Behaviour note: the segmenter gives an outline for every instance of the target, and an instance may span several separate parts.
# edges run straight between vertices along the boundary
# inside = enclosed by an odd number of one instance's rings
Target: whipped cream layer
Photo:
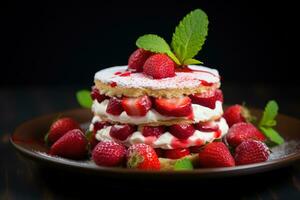
[[[95,75],[94,79],[102,82],[106,84],[110,84],[113,83],[119,86],[127,88],[139,88],[162,89],[189,88],[197,87],[202,84],[204,85],[208,83],[213,84],[220,82],[220,78],[219,74],[217,70],[208,68],[203,66],[189,65],[190,72],[176,72],[176,76],[162,79],[152,79],[151,77],[147,76],[142,73],[133,73],[125,76],[119,75],[127,70],[127,66],[119,66],[107,68],[97,72]]]
[[[109,100],[105,100],[100,103],[96,100],[95,99],[92,106],[92,110],[96,115],[103,116],[108,119],[108,120],[125,124],[125,123],[139,125],[139,124],[154,123],[161,121],[165,121],[175,119],[187,119],[191,120],[190,118],[184,117],[171,117],[162,115],[159,113],[154,109],[149,110],[145,116],[130,116],[124,111],[118,116],[112,115],[106,112],[106,110]],[[222,105],[222,101],[216,101],[215,106],[215,108],[213,109],[203,106],[196,104],[192,104],[193,115],[193,119],[194,123],[207,121],[221,117],[223,113]]]
[[[120,141],[110,136],[110,132],[111,126],[108,126],[96,132],[96,139],[100,141],[115,141],[124,144],[125,146],[129,146],[133,144],[142,143],[148,144],[154,148],[170,149],[185,148],[204,145],[205,143],[209,143],[216,139],[223,137],[228,131],[228,126],[224,118],[221,118],[220,121],[214,122],[219,126],[219,130],[214,132],[205,132],[196,130],[192,136],[185,140],[180,140],[172,135],[170,132],[166,132],[159,136],[158,138],[153,136],[146,137],[142,135],[141,131],[136,131],[125,140],[124,141]]]

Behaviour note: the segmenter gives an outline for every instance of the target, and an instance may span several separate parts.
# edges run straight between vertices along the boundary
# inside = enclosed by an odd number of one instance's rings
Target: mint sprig
[[[273,127],[276,126],[277,123],[275,119],[278,113],[278,104],[273,100],[272,100],[268,102],[266,106],[261,119],[258,125],[259,128],[269,140],[275,144],[279,145],[283,143],[284,141],[284,140],[280,135]]]
[[[193,166],[191,160],[187,158],[182,158],[184,159],[180,159],[175,162],[174,166],[174,170],[189,170],[193,169]]]
[[[136,40],[136,45],[140,48],[142,48],[149,51],[157,53],[166,53],[172,60],[178,64],[180,64],[179,60],[177,58],[171,50],[169,45],[168,44],[162,37],[152,34],[148,34],[138,38],[137,42]]]
[[[201,49],[205,41],[207,35],[208,29],[208,18],[204,11],[200,9],[196,9],[190,13],[180,21],[179,25],[177,26],[173,35],[171,44],[172,50],[164,39],[159,36],[153,34],[149,34],[139,37],[136,42],[136,45],[140,48],[156,53],[164,53],[168,55],[176,64],[181,65],[198,64],[202,64],[202,62],[194,58],[198,53]]]
[[[82,107],[87,108],[91,108],[93,101],[90,95],[90,91],[86,90],[81,90],[77,92],[76,93],[76,97],[78,102]]]
[[[198,63],[201,62],[195,59],[191,60],[201,49],[207,35],[208,29],[208,18],[206,14],[200,9],[196,9],[183,18],[183,19],[176,28],[172,38],[172,42],[171,45],[176,55],[182,64],[194,64],[196,60]]]

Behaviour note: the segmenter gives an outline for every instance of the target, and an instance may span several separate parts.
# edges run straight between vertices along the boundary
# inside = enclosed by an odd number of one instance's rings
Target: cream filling
[[[125,123],[139,125],[139,124],[154,123],[161,121],[165,121],[175,119],[187,119],[189,118],[181,117],[171,117],[162,115],[159,113],[154,109],[149,110],[145,116],[130,116],[124,111],[118,116],[112,115],[106,112],[106,110],[109,100],[105,100],[100,103],[96,100],[94,100],[92,107],[92,111],[96,114],[101,116],[105,116],[109,120],[125,124]],[[222,116],[223,112],[222,106],[222,102],[220,101],[216,101],[215,106],[215,108],[213,109],[203,106],[196,104],[192,104],[192,108],[194,116],[193,117],[194,123],[209,121],[209,120],[218,118]]]
[[[96,139],[100,141],[115,141],[123,144],[127,146],[134,144],[141,143],[145,143],[155,148],[170,149],[179,148],[185,148],[193,146],[199,146],[211,142],[215,139],[223,137],[228,131],[228,126],[225,119],[221,118],[219,122],[214,122],[219,125],[219,130],[215,132],[205,132],[196,130],[193,135],[186,140],[180,140],[173,136],[170,132],[166,132],[161,135],[157,138],[152,136],[148,137],[144,137],[140,131],[136,131],[125,140],[124,141],[120,141],[111,137],[110,132],[111,126],[109,126],[97,131],[96,135]],[[219,137],[216,137],[216,132],[220,131]]]

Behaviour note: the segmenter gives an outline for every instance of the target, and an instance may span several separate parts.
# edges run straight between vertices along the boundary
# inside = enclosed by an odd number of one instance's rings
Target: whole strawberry
[[[77,129],[74,129],[69,131],[59,139],[51,146],[50,151],[50,155],[55,155],[60,156],[66,158],[77,159],[81,159],[86,157],[87,155],[87,146],[88,142],[85,136],[81,130]]]
[[[130,55],[128,62],[128,69],[133,70],[137,72],[142,72],[143,70],[143,66],[145,62],[153,53],[149,51],[147,51],[143,49],[140,48],[136,50]]]
[[[266,139],[266,137],[253,125],[249,123],[241,122],[233,125],[229,130],[226,136],[226,139],[229,145],[233,147],[235,147],[237,146],[244,141],[251,139],[261,141],[265,141]]]
[[[66,133],[71,130],[76,129],[80,129],[80,126],[78,122],[71,118],[65,117],[66,118],[61,118],[52,123],[52,124],[48,133],[45,138],[46,142],[48,142],[52,144],[58,140],[60,138]]]
[[[254,140],[248,140],[243,142],[235,149],[235,156],[234,154],[236,164],[238,165],[242,165],[256,163],[263,162],[269,159],[270,151],[266,145],[262,142]]]
[[[104,166],[116,166],[122,164],[123,160],[124,161],[126,153],[126,148],[122,145],[112,141],[107,141],[109,142],[99,142],[95,147],[92,153],[92,158],[97,165]]]
[[[155,151],[151,146],[141,143],[139,144],[135,144],[129,147],[129,150],[128,148],[126,156],[127,160],[127,167],[130,168],[135,168],[147,170],[159,170],[160,168],[160,162],[157,155]]]
[[[199,153],[199,157],[200,165],[203,167],[211,168],[218,167],[228,167],[235,166],[235,162],[230,152],[224,143],[220,142],[213,142],[211,143],[206,145],[202,151],[200,152]]]
[[[228,107],[224,113],[224,117],[226,120],[229,126],[230,127],[235,124],[241,122],[247,122],[251,121],[251,117],[252,118],[248,109],[245,107],[241,105],[235,104],[237,105],[235,105]]]
[[[150,76],[154,79],[160,79],[164,78],[171,77],[175,76],[175,63],[171,60],[173,59],[169,58],[166,54],[154,54],[147,59],[144,65],[143,70],[146,75]]]

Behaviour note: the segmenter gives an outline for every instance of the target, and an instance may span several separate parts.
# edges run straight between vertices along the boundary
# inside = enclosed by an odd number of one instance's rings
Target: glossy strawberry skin
[[[97,144],[92,153],[92,158],[95,163],[100,166],[114,166],[121,165],[122,163],[125,159],[126,152],[126,148],[122,145],[115,142],[110,141],[108,142],[101,142]]]
[[[153,78],[154,79],[160,79],[170,77],[174,77],[175,75],[175,63],[171,60],[173,59],[169,58],[166,54],[155,54],[151,56],[146,60],[146,61],[143,68],[144,74],[145,74]]]
[[[199,157],[200,165],[203,167],[211,168],[220,167],[230,167],[235,166],[235,162],[233,158],[225,144],[221,142],[213,142],[208,144],[207,144],[201,152],[198,153]]]
[[[155,101],[155,107],[156,111],[163,115],[167,116],[182,117],[187,117],[191,115],[192,115],[192,110],[191,99],[188,97],[184,97],[180,98],[174,98],[170,99],[164,98],[155,98],[154,103]]]
[[[184,140],[188,138],[193,135],[195,131],[194,127],[190,124],[176,124],[169,127],[169,132],[174,136],[179,139]]]
[[[216,104],[216,101],[220,101],[223,102],[223,95],[221,90],[217,89],[218,90],[210,90],[202,93],[194,94],[189,96],[194,104],[198,104],[209,108],[214,109]]]
[[[244,115],[243,117],[243,106],[236,104],[237,105],[233,105],[229,107],[228,107],[224,113],[224,117],[226,120],[229,127],[230,127],[235,124],[241,122],[246,122],[246,119]]]
[[[266,139],[266,137],[253,125],[249,123],[242,122],[234,124],[229,130],[226,136],[226,140],[230,146],[235,147],[237,146],[244,141],[251,139],[261,141],[265,141]]]
[[[65,134],[69,131],[75,129],[80,129],[80,126],[78,122],[71,118],[65,117],[66,118],[61,118],[55,121],[51,126],[47,136],[47,142],[51,143],[52,144],[55,142]]]
[[[136,128],[137,127],[127,124],[123,125],[113,125],[110,130],[110,136],[118,140],[123,141],[127,139],[131,134],[135,132]]]
[[[74,129],[69,131],[59,139],[51,146],[50,151],[50,155],[54,155],[72,159],[82,159],[86,157],[87,155],[87,146],[88,142],[85,136],[80,129]]]
[[[235,148],[235,160],[237,165],[253,164],[254,163],[264,162],[268,160],[270,153],[270,151],[266,145],[262,142],[254,140],[248,140],[243,142]]]
[[[181,149],[181,148],[179,149],[169,149],[164,151],[164,157],[171,159],[179,159],[185,156],[191,155],[190,154],[190,153],[189,149],[185,148]]]
[[[131,70],[138,72],[142,72],[143,71],[143,67],[145,62],[153,53],[149,51],[147,51],[143,49],[140,48],[136,50],[130,55],[128,62],[128,69]]]
[[[122,102],[122,106],[127,114],[127,115],[132,116],[145,116],[152,106],[152,102],[150,98],[146,95],[140,97],[134,98],[123,97]]]
[[[160,162],[157,155],[155,151],[151,146],[145,144],[139,143],[141,144],[135,144],[131,146],[128,148],[126,156],[127,160],[127,167],[130,168],[134,168],[146,170],[160,170]]]
[[[121,103],[121,100],[115,97],[111,97],[109,101],[106,109],[106,112],[112,115],[119,116],[124,110]]]

